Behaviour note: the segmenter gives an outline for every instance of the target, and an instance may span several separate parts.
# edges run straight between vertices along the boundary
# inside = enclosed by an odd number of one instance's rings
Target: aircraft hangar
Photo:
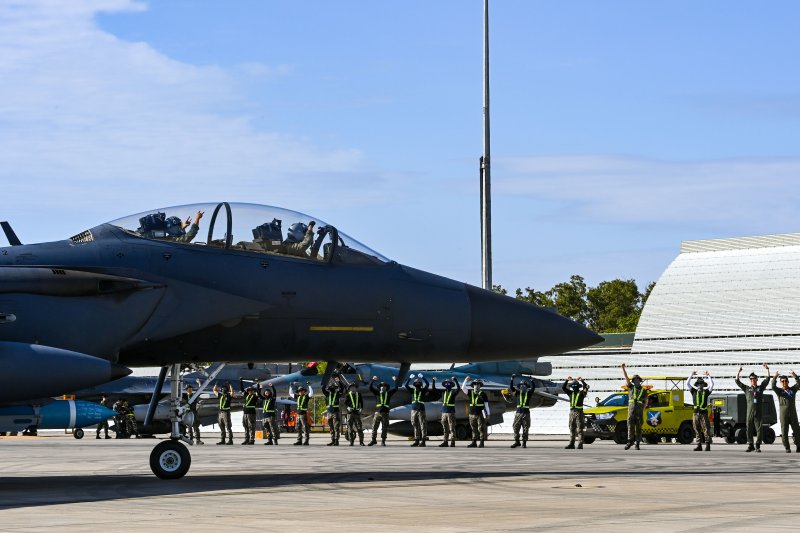
[[[762,380],[766,372],[762,365],[767,362],[772,372],[789,373],[792,369],[800,374],[800,233],[682,242],[679,254],[661,275],[644,308],[635,334],[608,334],[605,342],[592,347],[544,359],[552,363],[554,382],[570,376],[583,376],[591,385],[589,405],[593,405],[595,397],[603,398],[618,388],[624,382],[619,364],[625,362],[631,372],[647,375],[688,376],[692,370],[709,371],[716,381],[717,391],[738,391],[734,381],[739,366],[744,366],[743,377],[754,371]],[[533,428],[536,433],[567,434],[567,403],[559,402],[555,407],[534,411]]]

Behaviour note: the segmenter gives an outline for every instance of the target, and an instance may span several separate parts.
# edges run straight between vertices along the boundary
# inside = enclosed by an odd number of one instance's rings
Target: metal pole
[[[491,290],[492,286],[491,228],[491,214],[490,129],[489,84],[489,0],[484,0],[484,105],[483,109],[484,121],[484,149],[481,161],[480,186],[481,200],[480,204],[481,210],[482,267],[482,285],[484,289]]]

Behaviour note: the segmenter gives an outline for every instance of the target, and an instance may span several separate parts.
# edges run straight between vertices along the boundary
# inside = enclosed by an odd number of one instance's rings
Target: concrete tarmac
[[[693,446],[674,444],[642,445],[642,451],[626,451],[611,442],[596,442],[581,450],[564,450],[565,440],[536,438],[527,449],[508,449],[511,441],[495,438],[483,449],[469,449],[461,441],[456,448],[438,448],[436,439],[425,448],[410,448],[407,440],[391,439],[386,447],[327,447],[328,437],[314,436],[310,447],[291,446],[295,435],[286,435],[279,446],[241,446],[239,435],[234,446],[215,446],[216,435],[207,432],[207,445],[191,447],[193,461],[190,472],[182,480],[162,481],[153,476],[147,463],[156,440],[96,440],[92,431],[82,441],[66,436],[0,438],[0,531],[73,531],[98,530],[151,531],[172,528],[189,531],[242,531],[252,528],[270,531],[402,531],[427,532],[571,530],[594,531],[712,531],[796,527],[800,513],[796,496],[800,479],[800,454],[786,454],[780,444],[765,446],[763,454],[745,453],[742,445],[714,444],[711,452],[693,452]]]

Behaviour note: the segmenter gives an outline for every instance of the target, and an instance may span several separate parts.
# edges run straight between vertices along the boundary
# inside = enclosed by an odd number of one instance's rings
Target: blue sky
[[[25,242],[60,239],[104,221],[155,207],[216,200],[243,201],[278,205],[314,214],[397,261],[476,284],[480,277],[477,161],[482,151],[482,1],[237,1],[34,0],[0,2],[0,180],[5,200],[0,218],[10,220]],[[530,286],[542,289],[580,273],[592,284],[615,277],[634,278],[642,285],[656,279],[677,253],[680,240],[795,231],[800,167],[800,75],[796,67],[800,5],[794,2],[632,2],[495,0],[491,6],[493,178],[495,282],[510,288]]]

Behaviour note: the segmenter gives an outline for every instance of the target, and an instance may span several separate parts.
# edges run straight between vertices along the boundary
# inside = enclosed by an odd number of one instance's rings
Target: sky
[[[398,262],[480,285],[480,238],[478,160],[482,152],[482,0],[338,0],[216,2],[209,0],[0,0],[0,220],[9,220],[24,243],[58,240],[109,220],[155,208],[199,202],[240,201],[280,206],[314,215]],[[494,282],[508,288],[531,287],[542,290],[579,273],[591,285],[614,278],[636,279],[641,288],[657,279],[678,252],[681,240],[795,232],[800,166],[800,72],[797,68],[800,9],[798,2],[676,1],[671,2],[492,0],[490,10]]]

